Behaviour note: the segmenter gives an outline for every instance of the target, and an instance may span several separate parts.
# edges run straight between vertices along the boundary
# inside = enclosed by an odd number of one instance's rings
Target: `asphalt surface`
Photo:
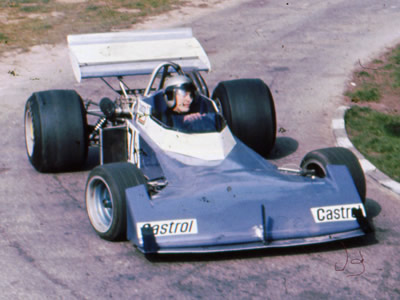
[[[31,53],[3,57],[0,66],[2,105],[0,112],[1,143],[0,154],[0,183],[2,208],[0,212],[0,299],[203,299],[348,299],[400,299],[400,256],[399,252],[400,236],[400,197],[368,178],[367,211],[375,226],[376,233],[359,240],[325,245],[222,255],[162,257],[152,261],[145,258],[129,243],[112,243],[100,240],[90,226],[84,206],[84,188],[88,171],[94,164],[89,163],[83,172],[55,174],[39,174],[30,166],[25,153],[23,126],[23,113],[25,101],[33,91],[61,88],[74,88],[85,98],[99,99],[105,92],[101,82],[75,83],[68,59],[66,45],[33,48]],[[182,25],[191,26],[207,52],[214,68],[206,78],[212,89],[218,81],[235,78],[256,77],[263,79],[270,87],[276,102],[279,133],[276,147],[272,155],[273,162],[279,165],[298,165],[301,159],[308,151],[336,144],[330,124],[336,110],[342,103],[342,94],[351,72],[359,61],[364,62],[400,41],[400,5],[398,1],[352,0],[311,1],[301,0],[294,1],[245,1],[238,6],[218,10],[200,19],[188,20]]]

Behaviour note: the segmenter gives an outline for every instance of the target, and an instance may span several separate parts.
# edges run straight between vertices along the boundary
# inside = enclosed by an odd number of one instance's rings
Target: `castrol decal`
[[[363,216],[366,217],[365,209],[362,204],[346,204],[348,205],[325,206],[321,207],[317,207],[311,208],[311,212],[315,222],[318,223],[345,221],[357,220],[353,215],[352,210],[353,208],[357,209],[361,209]]]
[[[145,227],[151,226],[153,233],[155,237],[168,236],[178,235],[193,234],[198,234],[197,219],[178,219],[176,220],[155,221],[145,222],[141,222],[137,223],[137,229],[138,237],[141,238],[142,236],[142,227],[147,226]]]

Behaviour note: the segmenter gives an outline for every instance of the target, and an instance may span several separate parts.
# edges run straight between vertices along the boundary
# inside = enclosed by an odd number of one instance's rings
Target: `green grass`
[[[0,43],[6,43],[8,39],[9,38],[5,35],[1,33],[0,34]]]
[[[44,13],[49,12],[44,9],[42,5],[35,5],[33,6],[24,6],[20,8],[20,11],[23,13]]]
[[[400,88],[400,69],[398,68],[396,68],[391,75],[393,80],[393,82],[392,87],[395,88]]]
[[[395,180],[400,182],[400,68],[400,45],[384,55],[382,59],[373,60],[369,67],[355,73],[356,88],[353,88],[345,93],[355,105],[347,111],[345,118],[347,132],[350,139],[355,147],[369,160],[379,169]],[[371,107],[382,110],[380,112],[371,108]],[[371,105],[379,101],[379,105]]]
[[[395,64],[398,65],[400,65],[400,47],[396,47],[398,48],[395,48],[392,52],[390,60]]]
[[[378,112],[367,107],[355,106],[348,110],[345,117],[346,125],[349,137],[358,150],[370,161],[382,171],[395,180],[400,181],[400,115],[391,115]]]
[[[84,1],[77,3],[66,3],[54,0],[0,0],[0,10],[2,15],[6,16],[6,22],[0,22],[0,54],[5,51],[20,49],[26,50],[35,45],[42,44],[52,44],[63,42],[68,34],[75,34],[97,32],[105,32],[113,30],[122,30],[131,28],[133,24],[139,23],[146,16],[159,14],[171,9],[177,5],[184,3],[184,0],[102,0],[104,1],[90,0]]]
[[[353,102],[373,102],[371,101],[378,102],[381,98],[381,93],[379,88],[376,84],[367,82],[364,82],[359,88],[354,91],[348,92],[346,94],[351,100]],[[371,76],[366,76],[369,77]]]
[[[368,72],[363,70],[364,71],[360,71],[358,74],[359,77],[366,77],[370,78],[371,76],[372,75]]]
[[[393,80],[392,87],[395,88],[400,88],[400,46],[394,49],[391,54],[390,59],[389,59],[392,64],[391,74],[392,82]]]

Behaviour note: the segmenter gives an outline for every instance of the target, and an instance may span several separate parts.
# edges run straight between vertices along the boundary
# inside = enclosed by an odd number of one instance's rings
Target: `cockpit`
[[[186,133],[196,133],[219,132],[225,127],[225,122],[223,118],[216,110],[211,100],[200,94],[196,94],[193,102],[190,107],[190,111],[186,114],[174,113],[167,105],[165,99],[164,91],[160,90],[155,93],[144,101],[148,103],[152,108],[152,117],[162,125],[167,128]],[[199,117],[193,120],[187,120],[186,115],[191,113],[198,113]]]

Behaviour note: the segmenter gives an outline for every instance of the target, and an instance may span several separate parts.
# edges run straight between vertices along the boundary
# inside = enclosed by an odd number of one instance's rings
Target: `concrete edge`
[[[349,139],[345,127],[345,121],[344,119],[346,111],[351,107],[347,106],[340,106],[336,111],[333,119],[331,125],[336,141],[336,146],[347,148],[353,152],[357,156],[364,171],[364,173],[370,177],[384,187],[399,195],[400,195],[400,183],[395,181],[385,174],[379,170],[370,162],[357,150]]]

